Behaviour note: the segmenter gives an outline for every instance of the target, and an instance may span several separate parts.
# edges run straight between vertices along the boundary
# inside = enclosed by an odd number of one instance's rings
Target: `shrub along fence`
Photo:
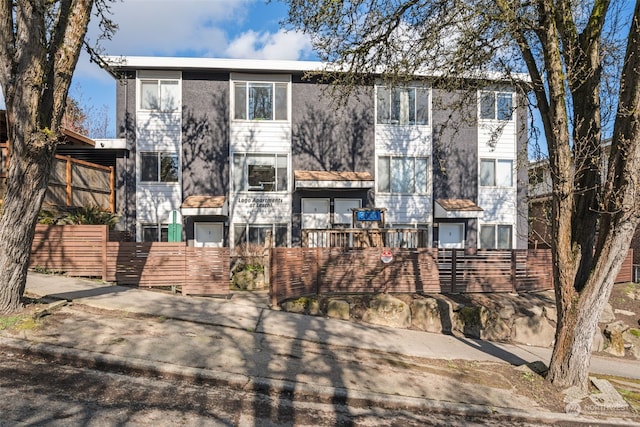
[[[470,252],[462,250],[379,248],[272,248],[268,253],[270,259],[266,266],[268,274],[272,304],[277,304],[286,299],[310,295],[326,294],[383,292],[403,293],[525,292],[552,289],[551,254],[549,250],[481,250]],[[184,243],[145,243],[109,241],[108,226],[77,225],[51,226],[38,225],[32,250],[30,267],[63,272],[71,276],[96,277],[121,284],[150,287],[180,286],[183,294],[198,295],[229,295],[231,254],[228,248],[203,248],[189,247]],[[632,281],[632,250],[615,282]],[[381,258],[382,251],[391,252],[392,260],[386,264]]]

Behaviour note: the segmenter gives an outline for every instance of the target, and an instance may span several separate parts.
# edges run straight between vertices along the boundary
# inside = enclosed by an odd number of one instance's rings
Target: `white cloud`
[[[308,37],[300,33],[290,32],[280,30],[276,33],[248,31],[238,37],[231,42],[225,51],[226,55],[235,58],[278,59],[296,60],[311,50],[311,45]]]

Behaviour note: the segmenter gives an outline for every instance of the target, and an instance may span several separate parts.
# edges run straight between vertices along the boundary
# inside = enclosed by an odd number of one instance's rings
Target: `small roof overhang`
[[[434,216],[436,218],[481,218],[483,214],[483,209],[470,199],[436,199],[435,203]]]
[[[372,176],[369,172],[344,172],[322,171],[311,171],[299,170],[294,172],[295,184],[295,189],[368,189],[374,187],[374,180]]]
[[[228,216],[228,204],[225,196],[188,196],[183,202],[181,206],[181,214],[184,216]]]

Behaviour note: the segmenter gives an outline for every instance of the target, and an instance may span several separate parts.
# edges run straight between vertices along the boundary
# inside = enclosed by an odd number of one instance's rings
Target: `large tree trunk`
[[[24,292],[28,267],[35,227],[41,205],[45,195],[53,157],[51,149],[42,149],[38,152],[32,152],[27,156],[22,157],[12,156],[7,178],[7,190],[2,207],[4,213],[0,217],[0,254],[0,281],[3,285],[0,289],[0,313],[9,313],[18,310],[21,304],[20,299]]]
[[[58,129],[64,112],[68,90],[91,15],[95,0],[67,0],[60,2],[28,1],[0,1],[0,78],[7,109],[8,136],[12,147],[7,178],[7,188],[0,218],[0,314],[18,310],[24,290],[32,243],[37,219],[45,194],[54,157]]]

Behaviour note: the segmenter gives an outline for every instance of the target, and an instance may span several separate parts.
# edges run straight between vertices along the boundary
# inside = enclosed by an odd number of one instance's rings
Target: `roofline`
[[[317,61],[247,59],[215,58],[177,57],[129,56],[108,56],[103,59],[110,69],[117,70],[207,70],[247,72],[303,73],[331,70],[331,64]],[[471,72],[462,78],[496,81],[518,80],[524,82],[531,81],[527,73],[512,73],[509,78],[504,73],[485,71]],[[440,77],[437,72],[432,71],[416,72],[415,77]],[[106,69],[115,78],[119,78],[112,70]]]

